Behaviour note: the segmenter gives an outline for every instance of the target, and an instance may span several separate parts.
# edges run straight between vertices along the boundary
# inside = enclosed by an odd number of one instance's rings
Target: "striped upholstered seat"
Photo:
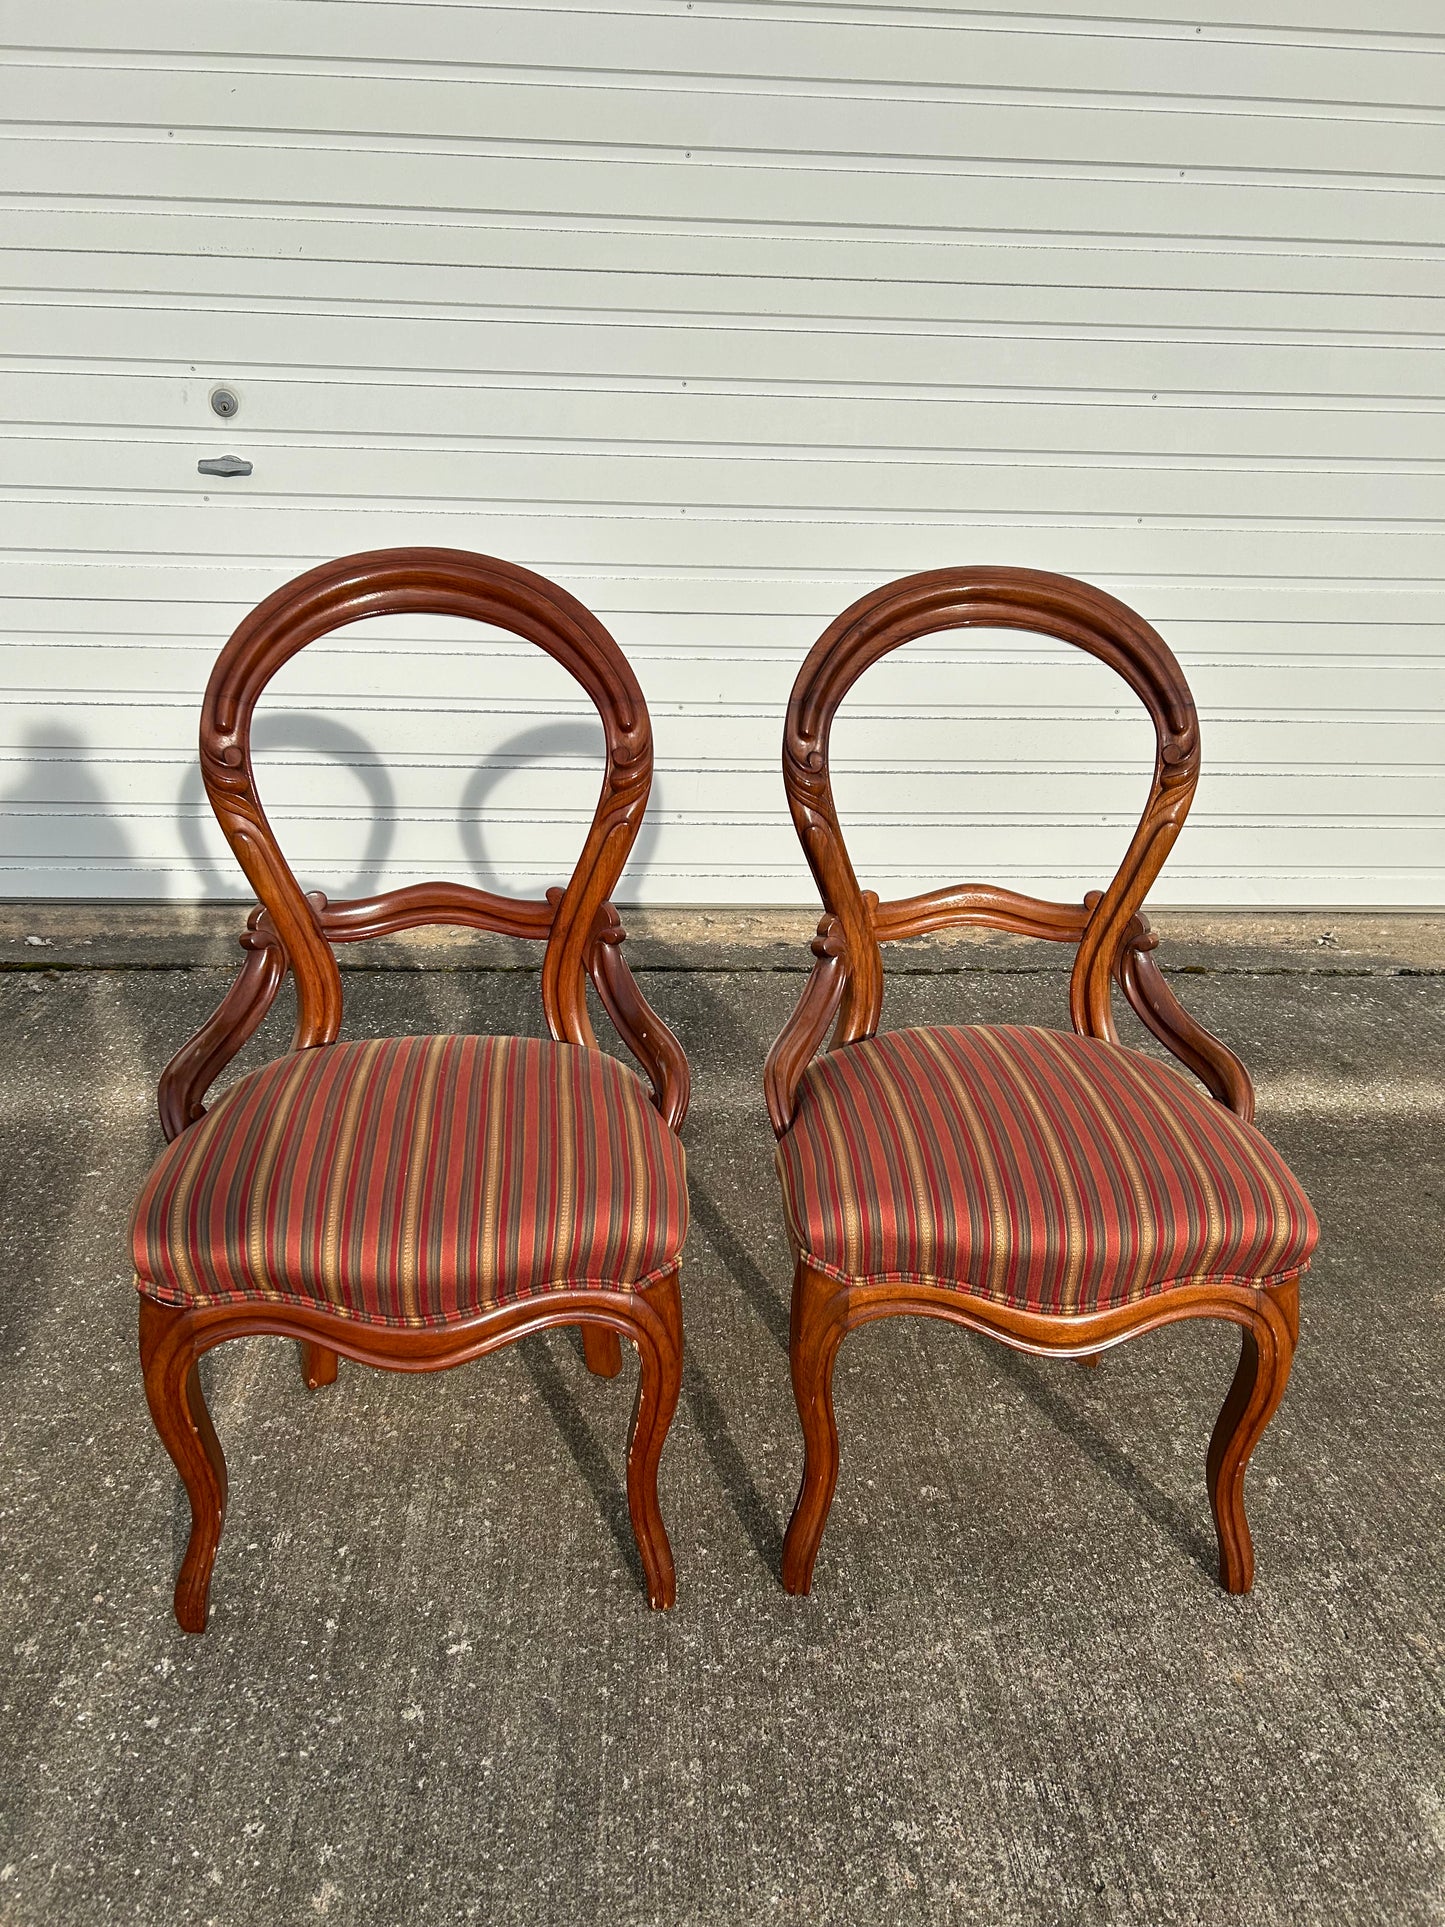
[[[1068,1314],[1133,1302],[1190,1281],[1263,1284],[1297,1272],[1308,1262],[1318,1231],[1307,1199],[1267,1139],[1174,1071],[1124,1047],[1052,1030],[1008,1026],[912,1029],[886,1034],[820,1056],[803,1077],[792,1125],[777,1146],[777,1161],[793,1240],[811,1265],[841,1279],[938,1283],[1024,1309]]]
[[[565,1287],[629,1290],[651,1283],[677,1267],[688,1219],[683,1150],[626,1067],[597,1050],[514,1037],[431,1036],[337,1043],[287,1056],[243,1078],[163,1152],[141,1194],[131,1229],[137,1282],[148,1297],[176,1307],[263,1300],[315,1305],[375,1326],[437,1327],[487,1307]]]

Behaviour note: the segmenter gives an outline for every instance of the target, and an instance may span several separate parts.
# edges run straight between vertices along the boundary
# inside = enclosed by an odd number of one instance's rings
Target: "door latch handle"
[[[198,463],[198,474],[223,477],[249,476],[253,471],[252,462],[230,454],[215,458],[202,459]]]

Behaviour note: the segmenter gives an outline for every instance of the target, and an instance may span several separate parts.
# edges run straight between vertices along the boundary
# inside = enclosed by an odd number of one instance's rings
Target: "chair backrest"
[[[980,924],[1079,944],[1070,983],[1070,1019],[1081,1034],[1114,1039],[1109,989],[1141,905],[1187,815],[1200,768],[1198,724],[1193,699],[1174,655],[1151,627],[1116,598],[1071,578],[1032,570],[978,567],[935,570],[891,582],[859,600],[832,622],[800,668],[787,711],[782,767],[793,819],[828,915],[835,917],[844,973],[834,1043],[847,1044],[876,1033],[884,992],[880,943],[962,924]],[[844,696],[869,666],[918,636],[965,627],[1010,628],[1045,634],[1083,649],[1116,670],[1137,694],[1153,721],[1157,744],[1153,780],[1145,810],[1112,883],[1079,905],[1052,904],[988,885],[966,884],[887,904],[860,888],[840,829],[828,768],[832,721]]]
[[[281,945],[297,980],[298,1012],[295,1049],[331,1043],[340,1031],[343,989],[332,945],[431,923],[459,924],[545,940],[541,993],[549,1031],[559,1041],[595,1045],[585,999],[585,974],[597,927],[610,916],[609,900],[641,824],[651,786],[652,744],[648,711],[632,669],[602,624],[567,592],[526,569],[495,559],[453,550],[405,548],[354,555],[320,566],[276,591],[239,624],[214,666],[204,700],[200,731],[201,764],[209,802]],[[462,884],[425,883],[345,904],[305,894],[282,853],[260,801],[251,760],[251,725],[257,699],[281,665],[321,636],[372,616],[421,612],[470,618],[534,642],[580,682],[598,711],[606,743],[601,796],[581,854],[565,888],[535,902],[507,898]]]

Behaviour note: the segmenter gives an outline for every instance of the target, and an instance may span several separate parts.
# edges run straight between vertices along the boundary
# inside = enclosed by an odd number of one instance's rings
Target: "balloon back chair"
[[[186,1631],[202,1632],[226,1499],[226,1468],[197,1375],[200,1355],[228,1338],[267,1333],[300,1340],[304,1379],[314,1390],[335,1380],[338,1356],[405,1372],[449,1368],[545,1327],[580,1325],[588,1367],[605,1377],[621,1369],[620,1337],[636,1345],[641,1367],[627,1458],[627,1496],[652,1606],[674,1603],[674,1565],[656,1494],[659,1456],[678,1400],[682,1336],[678,1277],[688,1209],[680,1128],[688,1102],[688,1064],[675,1038],[648,1007],[620,954],[623,930],[609,899],[643,820],[653,769],[649,715],[632,669],[600,622],[563,590],[517,566],[458,551],[401,548],[330,562],[278,590],[242,622],[218,658],[203,703],[199,753],[209,802],[259,901],[241,940],[245,963],[217,1011],[163,1072],[158,1103],[168,1144],[144,1185],[132,1225],[144,1381],[152,1417],[188,1491],[193,1524],[175,1590],[175,1614]],[[570,881],[538,902],[510,899],[461,884],[425,883],[346,903],[303,892],[280,850],[257,793],[249,738],[256,701],[275,672],[310,641],[365,618],[399,612],[470,617],[537,644],[573,675],[594,702],[605,734],[605,767],[598,809]],[[341,1041],[342,983],[333,946],[435,923],[467,926],[543,943],[541,993],[549,1040],[451,1035]],[[265,1017],[289,968],[299,1011],[290,1054],[237,1080],[207,1112],[204,1093]],[[631,1070],[599,1050],[585,1003],[588,976],[621,1035],[648,1073],[651,1102]]]
[[[1285,1388],[1298,1331],[1298,1285],[1318,1236],[1308,1199],[1253,1121],[1253,1091],[1243,1064],[1181,1008],[1158,967],[1142,904],[1185,820],[1199,773],[1196,709],[1178,663],[1154,629],[1112,596],[1068,578],[1028,570],[973,568],[916,574],[863,597],[829,626],[800,668],[787,713],[782,762],[791,812],[824,905],[806,990],[769,1056],[765,1082],[785,1211],[796,1257],[789,1352],[806,1462],[782,1557],[785,1588],[806,1594],[835,1488],[839,1458],[831,1379],[842,1338],[857,1326],[902,1312],[938,1317],[1034,1354],[1095,1355],[1129,1337],[1181,1319],[1221,1318],[1242,1328],[1241,1359],[1206,1455],[1224,1588],[1238,1594],[1252,1586],[1253,1552],[1243,1504],[1244,1470]],[[869,665],[918,636],[970,626],[1039,632],[1083,649],[1121,674],[1152,718],[1158,747],[1147,805],[1113,882],[1075,907],[972,883],[886,904],[858,884],[839,825],[829,775],[830,726],[843,697]],[[1017,1026],[926,1027],[879,1034],[883,990],[882,943],[973,924],[1076,945],[1068,993],[1072,1032]],[[1115,983],[1146,1027],[1206,1088],[1118,1041],[1110,1006]]]

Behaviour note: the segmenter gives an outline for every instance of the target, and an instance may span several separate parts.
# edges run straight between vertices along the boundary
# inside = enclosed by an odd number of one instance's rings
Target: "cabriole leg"
[[[680,1395],[683,1333],[679,1277],[676,1272],[637,1293],[639,1301],[650,1309],[655,1317],[638,1323],[633,1334],[640,1358],[640,1372],[628,1449],[626,1482],[630,1515],[646,1579],[649,1602],[654,1609],[671,1607],[676,1599],[674,1560],[658,1501],[657,1474],[661,1453]]]
[[[1232,1594],[1248,1593],[1254,1580],[1254,1554],[1244,1506],[1244,1477],[1253,1451],[1279,1403],[1289,1376],[1298,1329],[1298,1282],[1292,1280],[1265,1293],[1265,1311],[1256,1323],[1243,1328],[1240,1363],[1211,1437],[1207,1461],[1207,1478],[1219,1545],[1221,1584]]]
[[[301,1340],[299,1346],[303,1380],[309,1389],[317,1390],[335,1383],[338,1375],[339,1358],[336,1353],[310,1341]]]
[[[607,1378],[615,1377],[621,1370],[621,1342],[618,1333],[610,1328],[585,1323],[582,1328],[584,1358],[590,1373]]]
[[[140,1297],[140,1351],[147,1399],[155,1426],[186,1487],[191,1509],[191,1531],[174,1592],[174,1613],[184,1631],[202,1633],[207,1625],[210,1580],[222,1528],[227,1492],[225,1460],[203,1398],[198,1374],[193,1312],[165,1306]]]
[[[839,1448],[832,1393],[833,1371],[844,1328],[837,1311],[839,1285],[800,1262],[795,1277],[791,1314],[790,1357],[793,1387],[804,1441],[804,1466],[799,1492],[785,1538],[782,1559],[782,1583],[789,1593],[802,1596],[810,1591],[814,1565],[836,1487],[839,1464]]]

